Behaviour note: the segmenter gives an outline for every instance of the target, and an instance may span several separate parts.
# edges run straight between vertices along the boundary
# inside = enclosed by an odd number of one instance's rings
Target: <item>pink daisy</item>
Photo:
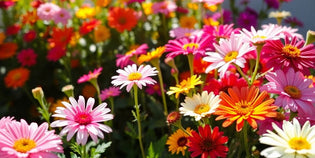
[[[145,65],[140,65],[138,69],[136,64],[132,64],[134,65],[129,65],[123,69],[120,69],[116,71],[119,75],[117,76],[113,76],[112,79],[114,79],[111,83],[115,86],[120,86],[120,89],[124,87],[125,86],[127,86],[126,90],[129,92],[135,83],[141,90],[142,88],[142,86],[146,86],[148,84],[153,84],[157,82],[155,80],[150,77],[152,76],[156,76],[158,72],[154,66],[153,68],[149,65],[143,66]]]
[[[57,11],[53,19],[55,23],[63,23],[61,24],[65,25],[69,22],[68,21],[71,17],[71,15],[66,9],[62,8],[58,11]]]
[[[17,56],[17,59],[19,63],[21,63],[22,66],[32,66],[36,64],[36,61],[37,55],[34,51],[33,49],[29,48],[30,49],[25,49],[20,52]]]
[[[202,36],[193,36],[189,37],[184,37],[179,39],[171,40],[168,41],[168,44],[164,45],[166,46],[166,52],[171,52],[165,56],[168,57],[169,57],[173,58],[179,55],[189,55],[187,54],[199,55],[203,56],[204,55],[206,50],[209,46],[210,44],[209,40],[210,36],[200,37]]]
[[[183,37],[198,36],[202,34],[202,31],[196,29],[192,29],[188,28],[176,27],[178,28],[175,28],[171,30],[170,29],[169,35],[170,33],[170,37],[178,39]]]
[[[234,24],[224,24],[226,25],[222,25],[214,26],[204,25],[202,31],[203,29],[204,34],[212,36],[214,36],[217,40],[221,38],[229,38],[232,33],[236,33],[235,34],[239,32],[239,29],[237,28],[235,29],[233,28]]]
[[[121,92],[120,89],[121,88],[115,87],[109,87],[109,88],[102,90],[100,96],[101,100],[103,101],[110,97],[112,97],[119,96]]]
[[[222,39],[219,41],[219,45],[215,44],[214,45],[214,46],[217,51],[218,52],[207,52],[206,55],[208,55],[202,59],[205,61],[213,63],[211,64],[207,67],[205,72],[208,73],[212,70],[213,70],[219,67],[218,72],[220,72],[220,78],[223,78],[225,73],[230,65],[233,63],[237,65],[242,68],[246,67],[245,66],[244,63],[246,63],[244,56],[247,53],[255,50],[255,47],[246,42],[240,37],[239,37],[233,33],[230,37],[230,39]]]
[[[139,55],[147,53],[146,50],[149,48],[147,44],[143,44],[138,47],[139,48],[133,49],[129,51],[125,54],[124,55],[120,54],[117,54],[116,66],[122,68],[128,65],[130,65],[134,62],[131,61],[132,58],[136,58]]]
[[[78,79],[77,83],[81,83],[91,81],[89,80],[95,79],[102,73],[100,72],[104,69],[101,67],[99,68],[93,70],[95,71],[91,72],[91,71],[87,74],[84,75]]]
[[[89,135],[90,135],[93,141],[97,142],[99,137],[103,139],[104,135],[102,131],[109,133],[113,131],[109,126],[102,124],[106,121],[113,119],[113,114],[108,114],[110,111],[110,109],[105,107],[108,105],[104,102],[93,109],[94,104],[96,99],[90,97],[85,105],[85,100],[83,96],[79,96],[78,102],[72,97],[69,98],[70,103],[66,102],[62,102],[65,107],[58,107],[54,114],[51,116],[56,117],[64,118],[63,119],[55,121],[51,123],[51,127],[65,127],[61,130],[60,135],[62,136],[68,133],[67,138],[67,142],[73,137],[75,133],[77,133],[76,137],[76,141],[78,144],[85,145],[87,142]]]
[[[175,3],[172,1],[160,1],[162,2],[157,2],[153,3],[152,8],[154,14],[156,14],[161,13],[165,15],[169,15],[169,13],[174,12],[176,9],[177,8],[176,3]]]
[[[300,71],[305,74],[309,75],[309,68],[314,68],[315,62],[315,48],[313,44],[311,44],[304,46],[305,41],[301,40],[299,40],[296,36],[289,40],[289,36],[285,38],[284,43],[280,40],[276,40],[267,42],[264,47],[263,50],[264,50],[263,57],[268,58],[268,60],[267,64],[270,68],[279,69],[283,69],[287,70],[291,67],[293,67],[295,71]]]
[[[14,118],[15,117],[2,117],[0,120],[0,129],[2,129],[6,127],[6,123],[7,124],[11,123]]]
[[[254,44],[264,44],[266,41],[271,40],[276,40],[280,38],[281,38],[281,34],[282,30],[280,27],[276,27],[276,25],[267,25],[270,27],[266,27],[261,30],[257,30],[257,32],[253,26],[251,27],[251,31],[247,31],[249,30],[243,28],[241,32],[241,33],[244,37],[245,40],[250,42]]]
[[[59,158],[55,153],[63,153],[63,150],[61,138],[52,131],[48,131],[48,125],[46,122],[38,126],[38,124],[33,122],[30,125],[24,120],[22,118],[20,122],[16,121],[12,121],[9,123],[7,123],[5,128],[0,129],[0,158],[29,158],[38,157]]]
[[[66,55],[66,49],[60,46],[56,46],[51,49],[49,51],[46,57],[49,61],[51,61],[55,62],[59,60],[61,58]]]
[[[286,110],[290,109],[292,111],[302,113],[310,114],[315,113],[315,109],[313,103],[315,102],[314,97],[315,99],[315,88],[310,86],[313,80],[305,78],[301,72],[296,72],[291,67],[286,73],[282,70],[278,70],[273,73],[267,73],[266,78],[269,82],[261,87],[262,92],[264,90],[270,93],[274,93],[280,95],[276,99],[274,104],[278,106],[282,107]]]
[[[37,9],[37,14],[40,19],[50,21],[48,20],[53,20],[55,16],[60,9],[61,8],[57,5],[52,3],[44,3],[40,5]]]

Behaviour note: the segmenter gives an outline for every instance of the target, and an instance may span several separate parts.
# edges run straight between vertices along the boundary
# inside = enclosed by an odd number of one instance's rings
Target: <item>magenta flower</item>
[[[29,48],[30,49],[25,49],[20,52],[17,56],[17,59],[19,63],[21,63],[22,66],[32,66],[36,64],[36,61],[37,55],[34,51],[33,49]]]
[[[100,96],[101,100],[104,101],[110,97],[112,97],[119,96],[121,92],[120,89],[121,88],[115,87],[109,87],[109,88],[102,90]]]
[[[170,37],[178,39],[180,38],[193,36],[197,36],[202,34],[202,31],[194,29],[186,28],[178,27],[176,28],[175,28],[171,30],[170,29],[169,35],[170,33]]]
[[[205,52],[208,47],[209,47],[210,43],[210,36],[203,36],[205,37],[197,36],[193,36],[189,37],[184,37],[179,39],[171,40],[168,41],[168,44],[164,45],[166,46],[166,52],[171,52],[165,56],[168,57],[169,57],[173,58],[179,55],[186,55],[190,54],[197,55],[205,55]]]
[[[63,153],[63,150],[61,138],[52,131],[48,131],[48,125],[46,122],[40,125],[39,127],[37,123],[31,123],[29,126],[25,120],[21,119],[20,122],[14,120],[6,124],[5,128],[0,128],[0,158],[33,158],[38,157],[59,158],[55,153]]]
[[[232,33],[236,33],[235,34],[239,32],[239,29],[237,28],[235,29],[233,28],[234,24],[224,24],[226,25],[222,25],[214,26],[204,25],[202,31],[203,29],[204,34],[206,34],[212,36],[216,39],[223,38],[230,38],[230,36]]]
[[[117,54],[116,66],[122,68],[128,65],[130,65],[134,63],[130,60],[137,57],[138,55],[145,54],[147,49],[148,49],[148,45],[147,44],[143,44],[138,47],[139,48],[133,49],[129,51],[125,54],[124,55],[120,54]]]
[[[44,3],[40,5],[37,9],[37,14],[40,19],[50,21],[48,20],[53,20],[55,16],[60,9],[61,8],[57,5],[52,3]]]
[[[55,62],[59,60],[61,58],[66,55],[66,49],[60,46],[56,46],[51,49],[49,51],[46,57],[47,59],[47,60]]]
[[[294,112],[309,114],[315,113],[315,107],[313,106],[315,95],[315,88],[310,86],[313,80],[305,78],[301,72],[296,72],[291,68],[286,72],[280,69],[272,73],[267,73],[266,78],[269,82],[261,87],[262,92],[264,90],[270,93],[274,93],[280,95],[276,99],[274,104],[278,106],[282,107],[286,110],[290,110]]]
[[[64,127],[59,134],[62,136],[68,133],[67,138],[68,141],[73,137],[75,133],[77,133],[76,137],[76,141],[78,144],[85,145],[87,142],[89,135],[95,143],[97,142],[99,137],[103,139],[104,135],[102,131],[109,133],[113,130],[108,126],[103,124],[104,121],[113,120],[113,114],[108,114],[111,110],[108,108],[106,108],[107,104],[103,103],[99,105],[93,109],[94,104],[96,99],[90,97],[85,105],[85,100],[83,96],[79,96],[78,102],[72,97],[69,98],[70,103],[66,102],[62,102],[65,107],[58,107],[53,116],[54,117],[59,117],[64,119],[58,120],[51,123],[51,127]]]
[[[156,14],[161,13],[165,15],[169,15],[169,13],[174,12],[176,9],[177,8],[176,3],[175,3],[172,1],[162,1],[160,2],[154,2],[152,6],[153,13]]]
[[[160,96],[161,96],[161,93],[160,84],[156,83],[152,85],[148,85],[148,86],[145,91],[147,94],[151,95],[156,94]]]
[[[255,10],[248,8],[246,8],[245,11],[241,12],[238,17],[237,20],[238,27],[243,28],[248,30],[252,27],[255,27],[256,28],[258,24],[258,15]]]
[[[214,5],[220,4],[224,2],[224,0],[192,0],[192,2],[203,2],[208,4],[209,6]]]
[[[55,15],[53,19],[55,23],[63,23],[61,24],[66,25],[68,21],[71,17],[71,15],[66,9],[62,8],[58,10]]]
[[[93,79],[95,79],[102,73],[100,72],[104,69],[101,67],[99,68],[93,70],[95,71],[91,72],[91,71],[87,74],[84,75],[78,79],[77,83],[81,83],[91,81]]]
[[[120,86],[120,89],[126,86],[128,87],[126,88],[127,92],[129,92],[135,83],[141,90],[142,88],[142,86],[146,86],[148,84],[153,84],[157,82],[155,80],[150,77],[152,76],[156,76],[158,72],[154,66],[153,68],[149,65],[143,66],[145,65],[140,65],[139,68],[137,68],[136,64],[130,65],[129,65],[123,69],[120,69],[116,71],[119,75],[117,76],[113,76],[112,79],[114,79],[111,83],[115,86]]]
[[[299,41],[297,37],[293,37],[291,41],[289,38],[290,37],[286,37],[283,44],[281,40],[276,40],[267,42],[264,47],[263,52],[263,57],[268,58],[268,60],[267,65],[271,68],[278,69],[282,69],[286,70],[292,67],[296,71],[300,71],[305,74],[310,74],[309,69],[315,67],[315,48],[313,44],[311,44],[304,46],[304,40],[300,40]]]

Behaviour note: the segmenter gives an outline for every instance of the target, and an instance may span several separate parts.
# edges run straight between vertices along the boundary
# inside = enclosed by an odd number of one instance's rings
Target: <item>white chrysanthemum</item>
[[[268,25],[268,27],[266,27],[261,30],[257,30],[252,26],[250,31],[244,28],[242,29],[241,34],[244,38],[245,41],[248,41],[254,44],[260,44],[264,43],[269,40],[276,40],[281,38],[281,34],[282,30],[281,27],[277,27],[277,25]]]
[[[305,158],[303,157],[314,158],[315,156],[315,126],[310,126],[309,120],[304,124],[302,129],[297,119],[294,118],[292,123],[288,121],[284,121],[281,130],[277,125],[273,123],[272,125],[275,131],[275,132],[268,130],[266,134],[263,134],[261,138],[259,139],[260,143],[266,144],[272,146],[263,150],[260,155],[270,158],[276,158],[280,157],[287,158]]]
[[[212,114],[219,105],[221,99],[212,92],[208,93],[207,91],[203,91],[201,95],[199,93],[194,95],[193,97],[186,97],[184,103],[181,103],[182,107],[179,108],[180,113],[183,114],[185,115],[183,116],[190,116],[195,117],[195,120],[198,121],[203,117],[208,116],[206,115]]]

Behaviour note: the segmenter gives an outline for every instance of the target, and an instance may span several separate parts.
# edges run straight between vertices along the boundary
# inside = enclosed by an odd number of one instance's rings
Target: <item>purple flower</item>
[[[257,18],[258,20],[258,14],[253,10],[249,8],[247,8],[244,12],[240,13],[240,14],[237,20],[238,26],[238,27],[245,28],[245,29],[250,30],[251,25],[252,26],[256,28],[258,24]]]
[[[264,0],[268,7],[270,8],[279,9],[279,5],[280,6],[279,0]]]

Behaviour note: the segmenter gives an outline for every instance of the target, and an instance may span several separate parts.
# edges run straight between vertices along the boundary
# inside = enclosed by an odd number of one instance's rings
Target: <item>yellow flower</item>
[[[195,23],[196,25],[197,21],[196,18],[192,16],[188,17],[186,16],[182,16],[179,21],[181,27],[186,28],[192,28],[193,30]]]
[[[204,8],[205,8],[211,11],[212,12],[216,12],[218,8],[217,5],[210,5],[206,3],[204,3]]]
[[[219,24],[219,22],[215,20],[214,20],[210,17],[208,18],[204,18],[203,21],[205,25],[214,26],[218,26]]]
[[[152,14],[153,13],[152,6],[152,2],[145,2],[147,3],[142,3],[142,7],[144,11],[145,14],[148,15]]]
[[[187,149],[187,148],[186,144],[188,143],[188,139],[189,135],[187,133],[191,134],[192,130],[189,128],[187,128],[186,131],[187,132],[186,134],[183,130],[179,129],[176,131],[170,136],[169,136],[167,141],[166,144],[169,145],[169,150],[173,155],[176,152],[177,155],[180,151],[184,157],[185,156],[185,152]]]
[[[163,46],[164,47],[159,47],[155,50],[151,52],[149,52],[146,54],[142,54],[138,59],[138,63],[141,64],[144,62],[148,62],[152,60],[153,59],[159,59],[165,51],[165,47]]]
[[[80,38],[81,37],[79,32],[74,32],[69,43],[72,47],[76,45]]]
[[[189,2],[187,5],[188,8],[194,10],[198,10],[198,4],[196,3]]]
[[[98,42],[96,43],[104,41],[110,38],[111,34],[110,35],[110,30],[106,27],[102,25],[100,25],[96,27],[94,31],[94,38],[95,42]]]
[[[77,18],[84,19],[93,18],[96,14],[95,8],[89,7],[84,7],[80,8],[79,10],[77,10],[75,14]]]
[[[195,88],[196,85],[199,85],[203,83],[204,82],[200,80],[201,78],[201,76],[197,77],[196,75],[191,76],[193,77],[187,78],[187,80],[183,80],[179,85],[176,85],[176,87],[170,87],[170,90],[166,93],[169,95],[171,95],[175,93],[175,97],[178,98],[179,96],[179,94],[184,93],[188,94],[191,89]]]

